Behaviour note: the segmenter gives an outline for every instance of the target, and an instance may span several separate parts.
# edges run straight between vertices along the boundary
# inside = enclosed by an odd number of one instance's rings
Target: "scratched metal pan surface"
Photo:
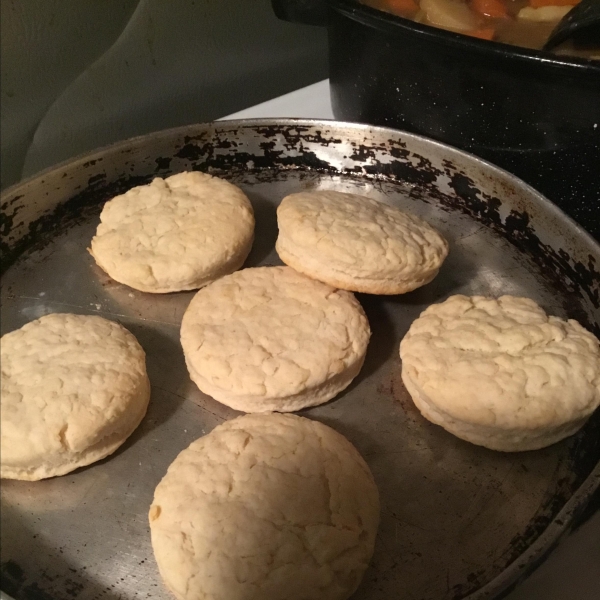
[[[179,342],[179,323],[193,293],[143,294],[113,281],[97,268],[86,249],[97,226],[102,203],[116,194],[160,176],[190,169],[205,170],[238,184],[250,196],[257,218],[256,241],[246,266],[281,264],[273,248],[277,232],[275,207],[285,195],[302,190],[337,190],[368,195],[426,218],[449,239],[451,252],[438,277],[422,289],[397,297],[359,296],[374,330],[364,367],[352,386],[330,403],[300,413],[328,424],[351,439],[371,467],[381,494],[382,518],[374,558],[354,599],[473,600],[495,597],[510,587],[545,555],[600,483],[600,416],[597,412],[579,434],[544,450],[512,454],[494,452],[463,442],[421,418],[400,380],[399,342],[414,319],[429,305],[456,293],[530,296],[553,314],[574,318],[599,333],[600,251],[596,242],[536,192],[508,174],[472,156],[413,135],[387,129],[324,121],[262,120],[217,123],[180,128],[120,143],[46,172],[4,193],[1,229],[4,266],[1,289],[3,334],[52,311],[98,314],[125,324],[146,349],[152,396],[148,414],[136,432],[112,457],[62,477],[36,482],[2,481],[1,551],[3,591],[20,600],[67,600],[169,598],[157,571],[150,543],[147,513],[155,487],[176,455],[195,439],[238,414],[199,392],[187,375]]]

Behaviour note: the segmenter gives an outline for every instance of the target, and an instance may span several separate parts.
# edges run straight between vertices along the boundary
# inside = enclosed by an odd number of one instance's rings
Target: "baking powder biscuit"
[[[34,480],[65,474],[103,458],[114,452],[136,428],[146,412],[150,394],[150,386],[145,367],[145,353],[133,335],[120,325],[100,317],[69,314],[50,314],[3,336],[1,342],[1,444],[0,465],[2,478]]]
[[[308,278],[288,267],[262,267],[242,270],[223,278],[201,290],[194,297],[184,315],[181,328],[181,340],[187,366],[192,379],[204,393],[235,409],[248,412],[292,411],[326,402],[348,386],[362,368],[370,335],[369,324],[361,306],[352,294]]]
[[[156,178],[148,185],[136,187],[106,203],[100,216],[101,222],[91,243],[90,252],[99,266],[115,280],[143,292],[164,293],[199,288],[240,268],[251,250],[255,224],[252,207],[247,197],[238,187],[222,179],[198,172],[183,172],[164,179]]]
[[[304,274],[342,289],[373,294],[402,294],[427,284],[435,277],[448,253],[448,243],[434,228],[420,218],[408,214],[394,207],[364,196],[332,191],[319,191],[292,194],[283,199],[277,211],[279,234],[275,247],[283,262]]]
[[[372,556],[379,519],[379,500],[377,488],[367,465],[352,444],[343,436],[321,423],[293,415],[270,414],[243,416],[227,422],[193,443],[177,457],[156,489],[149,516],[153,550],[164,582],[179,600],[345,600],[356,590]]]
[[[400,345],[402,364],[402,378],[417,407],[426,418],[459,437],[475,444],[502,451],[532,450],[550,445],[576,432],[600,404],[600,352],[597,338],[572,319],[567,321],[546,314],[533,300],[505,295],[497,299],[479,296],[469,297],[458,295],[426,309],[413,323]]]

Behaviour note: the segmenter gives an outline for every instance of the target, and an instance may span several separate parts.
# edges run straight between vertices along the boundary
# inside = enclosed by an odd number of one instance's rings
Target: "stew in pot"
[[[476,37],[534,49],[541,49],[556,25],[564,15],[581,0],[359,0],[364,4],[377,9],[421,23]],[[575,48],[572,44],[564,44],[556,49],[557,53],[600,59],[600,47],[592,49]]]

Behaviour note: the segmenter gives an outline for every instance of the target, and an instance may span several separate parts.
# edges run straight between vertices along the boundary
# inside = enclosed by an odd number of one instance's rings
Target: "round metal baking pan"
[[[463,442],[421,418],[401,383],[398,343],[422,309],[455,293],[497,295],[507,293],[532,297],[550,313],[575,318],[598,335],[600,331],[600,250],[597,243],[546,199],[515,177],[471,155],[421,137],[389,129],[328,121],[260,120],[195,125],[129,140],[59,166],[11,188],[2,195],[2,334],[51,311],[99,314],[122,323],[136,335],[147,352],[152,391],[150,410],[138,429],[114,456],[68,475],[38,482],[2,481],[1,530],[2,588],[15,598],[69,600],[167,598],[150,549],[147,513],[155,487],[176,455],[192,441],[237,413],[199,392],[188,378],[179,342],[179,321],[193,293],[154,295],[141,293],[114,282],[98,269],[87,251],[103,202],[133,186],[182,170],[200,169],[237,183],[250,196],[257,218],[256,241],[246,266],[280,264],[274,249],[277,204],[287,194],[301,190],[330,189],[366,194],[406,209],[428,220],[448,238],[452,250],[435,281],[411,294],[393,297],[359,296],[374,330],[364,368],[353,384],[333,402],[300,413],[335,427],[356,445],[372,469],[382,497],[382,519],[373,561],[355,598],[360,600],[404,597],[415,600],[484,599],[501,594],[529,571],[550,549],[600,484],[600,416],[598,411],[577,435],[540,451],[510,454],[494,452]]]

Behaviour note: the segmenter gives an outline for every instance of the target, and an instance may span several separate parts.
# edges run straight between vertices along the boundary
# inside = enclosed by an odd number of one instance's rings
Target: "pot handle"
[[[279,19],[295,23],[317,26],[327,26],[328,20],[328,4],[327,0],[271,0],[272,7],[275,14]]]

